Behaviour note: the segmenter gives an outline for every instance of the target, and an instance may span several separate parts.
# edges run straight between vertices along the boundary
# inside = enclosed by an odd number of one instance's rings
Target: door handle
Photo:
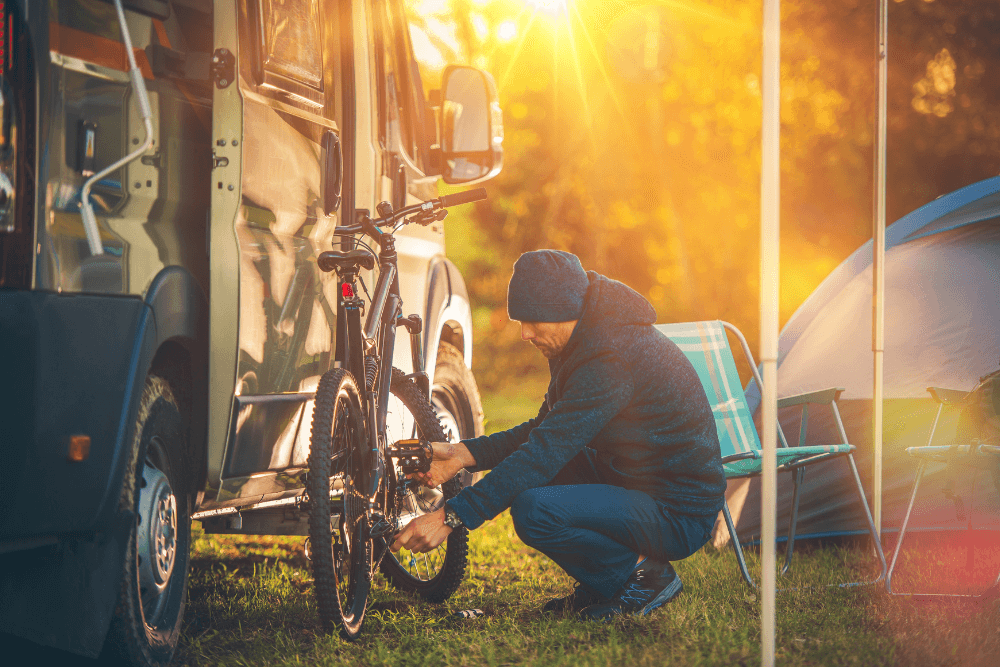
[[[323,191],[323,207],[325,215],[331,215],[339,209],[344,175],[342,145],[338,135],[333,130],[327,130],[322,137],[323,161],[322,185]]]
[[[392,182],[392,187],[391,202],[394,209],[398,209],[404,207],[406,203],[407,191],[408,186],[406,169],[400,157],[394,153],[391,160],[391,170],[390,174]]]

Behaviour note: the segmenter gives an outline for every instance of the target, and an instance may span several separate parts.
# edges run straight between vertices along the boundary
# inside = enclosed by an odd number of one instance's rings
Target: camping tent
[[[897,531],[905,512],[916,466],[904,448],[925,444],[937,406],[925,391],[930,386],[969,390],[984,375],[1000,367],[1000,177],[994,177],[945,195],[898,220],[886,232],[885,362],[883,532]],[[872,245],[869,241],[834,270],[790,319],[779,337],[778,396],[834,386],[845,388],[839,404],[848,438],[857,448],[856,460],[870,498],[872,482]],[[804,537],[864,532],[864,520],[854,500],[856,496],[842,461],[832,461],[811,466],[806,474],[797,533]],[[942,495],[941,472],[925,477],[919,512],[911,520],[914,529],[964,528],[953,501]],[[955,492],[971,510],[974,527],[1000,529],[1000,496],[990,477],[980,475],[972,492],[966,482],[957,482]],[[731,482],[727,497],[742,540],[758,538],[760,530],[759,482]],[[827,408],[815,407],[810,411],[806,445],[836,442],[834,421]],[[778,535],[784,535],[790,510],[791,480],[784,474],[779,482]],[[791,445],[798,441],[798,407],[781,411],[780,422]],[[957,421],[943,417],[934,444],[947,444]],[[746,393],[754,411],[759,400],[759,391],[752,381]],[[725,541],[725,528],[717,532],[717,545]]]

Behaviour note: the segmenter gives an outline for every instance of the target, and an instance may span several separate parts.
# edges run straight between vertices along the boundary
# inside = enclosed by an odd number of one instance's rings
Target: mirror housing
[[[484,181],[498,174],[502,167],[503,120],[496,86],[491,74],[472,67],[451,65],[444,70],[441,89],[438,96],[440,103],[440,145],[439,162],[443,179],[448,184],[466,184]]]

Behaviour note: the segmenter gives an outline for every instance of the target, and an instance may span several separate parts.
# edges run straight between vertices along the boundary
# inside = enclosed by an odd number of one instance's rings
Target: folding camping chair
[[[948,597],[982,599],[996,597],[1000,586],[1000,574],[991,586],[980,594],[934,593],[903,593],[892,590],[892,579],[921,482],[929,463],[945,464],[953,470],[962,469],[972,470],[972,485],[974,489],[976,475],[983,470],[991,471],[996,476],[1000,470],[1000,446],[982,443],[978,440],[971,438],[966,442],[949,445],[931,445],[944,407],[973,411],[981,406],[976,405],[977,393],[986,384],[982,381],[972,391],[968,392],[932,387],[926,389],[938,404],[938,409],[931,427],[927,445],[907,448],[905,453],[920,460],[909,503],[900,531],[886,578],[886,589],[890,594],[918,598],[931,599]],[[956,513],[960,519],[967,511],[959,497],[952,497],[956,505]],[[967,546],[967,569],[972,570],[974,553],[971,543]],[[967,531],[972,532],[972,507],[967,512]],[[996,396],[991,402],[995,407]]]
[[[762,473],[761,444],[738,375],[725,330],[732,332],[739,340],[758,386],[763,385],[751,352],[742,333],[733,325],[719,320],[692,323],[660,324],[655,326],[676,344],[696,368],[714,414],[721,447],[723,466],[727,479],[748,478]],[[779,423],[778,428],[777,471],[793,473],[794,488],[785,559],[781,573],[786,574],[793,555],[800,494],[805,467],[810,464],[838,457],[845,457],[854,480],[881,567],[880,575],[870,582],[851,582],[838,585],[849,586],[878,582],[886,574],[886,561],[852,454],[855,448],[848,442],[836,403],[842,389],[832,388],[780,399],[779,407],[800,405],[802,409],[798,447],[789,447]],[[805,446],[809,404],[831,405],[842,444]],[[752,588],[757,588],[748,571],[742,548],[728,506],[724,504],[723,513],[743,577]]]

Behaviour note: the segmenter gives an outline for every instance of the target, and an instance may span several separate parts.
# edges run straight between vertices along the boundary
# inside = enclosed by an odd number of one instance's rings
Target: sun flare
[[[569,0],[521,0],[527,5],[537,10],[552,14],[558,14],[563,13],[566,9],[567,4]]]

